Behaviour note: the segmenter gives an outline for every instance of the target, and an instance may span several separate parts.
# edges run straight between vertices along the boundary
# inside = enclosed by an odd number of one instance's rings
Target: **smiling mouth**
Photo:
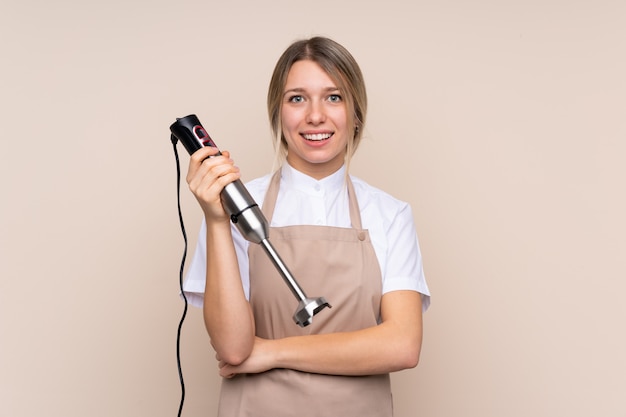
[[[328,139],[332,136],[332,133],[319,133],[317,134],[304,134],[302,135],[306,140],[311,141],[322,141]]]

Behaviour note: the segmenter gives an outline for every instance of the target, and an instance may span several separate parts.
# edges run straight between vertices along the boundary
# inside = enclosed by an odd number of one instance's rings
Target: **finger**
[[[221,192],[224,187],[240,178],[240,172],[238,167],[232,166],[220,166],[212,170],[212,175],[215,175],[214,183],[217,188],[216,192]]]
[[[199,171],[206,173],[212,172],[215,176],[219,176],[235,168],[234,161],[230,158],[223,155],[208,158],[202,161]]]
[[[222,368],[221,368],[219,372],[219,375],[225,378],[229,379],[237,375],[237,374],[230,369],[231,368],[227,366]]]
[[[230,157],[230,152],[226,151],[220,152],[218,148],[212,147],[205,147],[199,149],[191,155],[187,178],[188,184],[194,176],[203,176],[211,167],[222,164],[229,164],[233,165],[233,161]]]
[[[213,156],[217,155],[220,151],[216,148],[212,147],[205,147],[198,150],[191,155],[186,179],[189,184],[201,169],[203,162]]]
[[[190,161],[195,164],[197,164],[212,156],[214,156],[220,153],[220,150],[215,147],[206,146],[208,147],[203,147],[194,152],[190,157]]]
[[[218,157],[207,158],[197,167],[190,169],[187,181],[189,186],[192,191],[201,190],[206,191],[211,189],[215,184],[218,188],[212,191],[215,193],[220,193],[223,187],[239,178],[239,168],[235,166],[232,160],[223,156],[216,156]]]

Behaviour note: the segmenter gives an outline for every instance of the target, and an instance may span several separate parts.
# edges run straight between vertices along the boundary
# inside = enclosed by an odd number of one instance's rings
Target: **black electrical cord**
[[[185,386],[182,371],[180,350],[182,326],[186,316],[188,307],[188,302],[183,289],[183,276],[188,244],[182,213],[180,201],[180,178],[181,174],[179,158],[176,145],[177,144],[177,140],[175,136],[171,134],[171,138],[176,162],[177,180],[177,201],[179,220],[184,242],[184,249],[181,261],[179,275],[179,282],[180,292],[184,301],[184,309],[178,326],[176,344],[176,352],[177,364],[181,388],[181,398],[177,416],[181,417],[185,396]]]

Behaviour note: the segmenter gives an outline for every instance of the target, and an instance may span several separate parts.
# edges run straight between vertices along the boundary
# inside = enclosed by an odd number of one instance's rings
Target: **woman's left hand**
[[[217,356],[220,377],[231,378],[239,374],[250,373],[261,373],[273,369],[273,356],[270,349],[271,341],[266,339],[255,337],[254,346],[250,355],[247,359],[240,364],[236,365],[232,365],[225,362]]]

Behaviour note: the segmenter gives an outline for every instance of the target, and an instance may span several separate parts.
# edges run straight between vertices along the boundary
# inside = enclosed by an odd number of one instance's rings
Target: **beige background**
[[[271,146],[264,102],[271,69],[282,50],[296,38],[318,34],[331,36],[350,49],[362,65],[370,93],[371,108],[366,138],[355,159],[353,173],[413,204],[434,305],[425,317],[425,339],[419,368],[393,375],[397,417],[504,416],[626,416],[625,265],[626,11],[624,1],[315,1],[154,1],[3,0],[0,7],[1,234],[0,241],[0,416],[175,416],[180,396],[175,357],[175,336],[183,305],[178,296],[178,269],[183,246],[176,210],[175,166],[168,128],[175,118],[196,112],[222,149],[231,150],[247,181],[271,169]],[[183,329],[182,353],[187,392],[184,416],[214,416],[219,380],[198,310],[191,309]],[[192,247],[201,215],[184,185],[183,208]]]

